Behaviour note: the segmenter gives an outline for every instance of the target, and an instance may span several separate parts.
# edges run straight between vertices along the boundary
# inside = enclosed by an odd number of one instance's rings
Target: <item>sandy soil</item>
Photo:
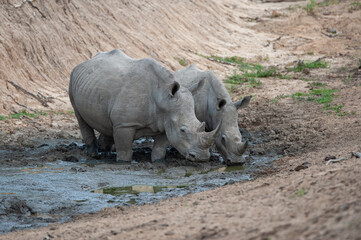
[[[273,150],[285,156],[275,162],[271,168],[262,170],[257,179],[244,183],[237,183],[209,191],[167,200],[156,204],[105,209],[95,214],[77,216],[71,223],[55,224],[42,228],[15,232],[0,236],[1,239],[361,239],[361,159],[351,156],[352,151],[361,152],[361,72],[359,60],[361,56],[361,10],[353,5],[354,1],[345,1],[315,8],[313,14],[308,14],[303,8],[307,2],[294,2],[268,3],[228,0],[186,2],[178,1],[168,5],[159,0],[144,4],[137,1],[108,1],[103,3],[83,1],[54,1],[48,2],[38,1],[16,8],[17,1],[3,1],[0,12],[0,59],[1,113],[6,114],[26,107],[48,111],[48,115],[34,118],[9,119],[0,122],[0,142],[5,149],[35,146],[38,139],[67,138],[80,138],[73,114],[55,114],[70,110],[66,90],[70,70],[78,63],[91,57],[99,51],[106,51],[118,47],[134,58],[152,56],[170,69],[175,70],[182,67],[173,57],[181,57],[203,69],[213,69],[222,80],[226,74],[232,74],[236,67],[208,60],[196,54],[245,57],[249,61],[269,66],[276,66],[284,74],[286,68],[295,65],[298,58],[312,61],[321,58],[328,63],[328,68],[286,74],[292,79],[264,78],[260,88],[251,88],[241,85],[231,89],[231,94],[235,99],[250,94],[254,95],[250,106],[240,112],[240,127],[266,135],[270,138],[261,148],[252,150],[259,154]],[[313,82],[325,83],[327,88],[339,89],[333,102],[334,106],[342,105],[341,116],[334,112],[323,111],[323,105],[312,101],[302,101],[286,96],[298,92],[307,92],[314,87]],[[344,160],[326,165],[325,158],[331,156]],[[26,89],[28,93],[15,88],[9,81]],[[328,28],[336,29],[337,35],[327,32]],[[11,160],[16,164],[22,162],[20,157]],[[39,99],[46,102],[50,107],[42,106]]]

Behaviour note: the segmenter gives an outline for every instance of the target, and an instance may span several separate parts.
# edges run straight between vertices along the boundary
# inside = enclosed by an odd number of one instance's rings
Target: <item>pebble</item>
[[[174,235],[174,232],[173,231],[169,231],[164,234],[167,236]]]

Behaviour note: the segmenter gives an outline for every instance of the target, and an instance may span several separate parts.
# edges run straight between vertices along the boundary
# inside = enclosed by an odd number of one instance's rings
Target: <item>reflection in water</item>
[[[143,192],[150,193],[157,193],[162,191],[166,189],[177,188],[185,188],[188,186],[181,186],[183,185],[177,186],[173,185],[165,186],[160,186],[140,185],[136,185],[132,186],[114,187],[101,188],[101,189],[94,190],[91,192],[96,193],[109,194],[115,196],[119,196],[125,194],[132,194],[137,195],[140,193],[145,193]]]

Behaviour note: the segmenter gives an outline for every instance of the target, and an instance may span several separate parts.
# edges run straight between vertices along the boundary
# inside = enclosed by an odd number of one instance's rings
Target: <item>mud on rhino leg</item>
[[[112,147],[114,143],[114,141],[113,136],[107,136],[103,134],[100,134],[98,138],[98,145],[99,151],[101,151],[105,152],[107,158],[112,156],[111,151]]]
[[[166,153],[166,150],[167,148],[170,144],[165,134],[161,134],[163,135],[159,135],[154,138],[154,143],[151,155],[151,158],[152,162],[160,162],[164,161]]]
[[[87,151],[87,155],[94,157],[98,156],[98,149],[97,142],[93,128],[90,127],[81,116],[77,110],[75,109],[74,108],[75,115],[78,121],[79,126],[83,140],[86,145]]]
[[[130,162],[132,159],[133,152],[132,150],[132,146],[135,134],[135,130],[127,128],[115,128],[113,131],[113,135],[117,156],[116,161],[119,162]]]

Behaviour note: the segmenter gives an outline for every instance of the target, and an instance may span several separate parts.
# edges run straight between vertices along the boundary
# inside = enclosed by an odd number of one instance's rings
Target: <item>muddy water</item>
[[[218,154],[214,153],[209,163],[191,163],[184,159],[173,149],[168,150],[166,162],[154,164],[149,162],[151,139],[142,139],[134,143],[134,161],[129,165],[121,165],[116,163],[111,159],[90,159],[85,156],[84,148],[80,142],[72,142],[68,140],[61,140],[44,143],[40,141],[37,147],[31,149],[13,150],[1,150],[0,163],[8,163],[0,165],[0,233],[43,226],[55,222],[62,222],[70,220],[73,215],[96,212],[105,207],[113,207],[117,205],[126,205],[152,203],[172,197],[203,191],[227,184],[251,179],[253,169],[277,159],[279,156],[248,156],[250,163],[245,167],[226,167]],[[22,164],[15,164],[20,159]]]

